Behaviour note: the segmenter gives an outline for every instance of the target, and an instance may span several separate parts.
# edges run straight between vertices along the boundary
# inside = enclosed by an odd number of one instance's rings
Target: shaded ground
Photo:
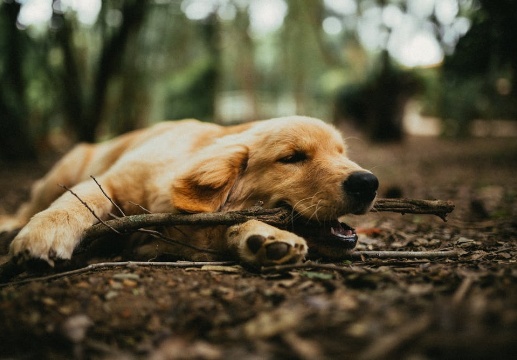
[[[371,214],[347,219],[348,223],[364,229],[358,248],[366,250],[414,250],[461,249],[463,254],[458,258],[422,260],[407,259],[354,261],[338,264],[345,270],[301,269],[279,274],[254,274],[235,266],[192,268],[110,267],[55,279],[0,287],[0,358],[176,359],[181,358],[214,359],[334,359],[338,358],[377,359],[509,359],[517,354],[517,186],[516,180],[517,146],[515,139],[483,139],[455,142],[414,137],[403,145],[374,147],[355,139],[350,139],[351,157],[377,174],[382,184],[381,196],[391,193],[416,198],[453,200],[457,207],[447,223],[433,217],[390,214]],[[11,211],[27,194],[29,183],[44,170],[30,166],[0,170],[0,211]]]

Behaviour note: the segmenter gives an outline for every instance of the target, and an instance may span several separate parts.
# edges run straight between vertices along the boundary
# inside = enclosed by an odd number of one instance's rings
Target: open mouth
[[[347,248],[352,249],[355,247],[358,239],[358,236],[356,232],[353,228],[346,224],[337,220],[330,227],[330,235],[329,240],[333,241],[337,241]]]
[[[337,220],[329,221],[323,223],[311,222],[300,219],[294,223],[294,232],[305,238],[310,243],[318,245],[323,245],[327,247],[336,248],[340,250],[352,250],[356,245],[358,238],[358,236],[355,229],[344,223]]]
[[[309,243],[309,252],[313,246],[322,246],[329,249],[334,249],[339,253],[354,249],[358,240],[358,236],[354,228],[345,223],[341,222],[337,219],[324,221],[324,222],[309,220],[305,218],[298,213],[286,202],[281,202],[276,206],[288,209],[293,213],[293,222],[287,230],[292,231],[306,239]]]

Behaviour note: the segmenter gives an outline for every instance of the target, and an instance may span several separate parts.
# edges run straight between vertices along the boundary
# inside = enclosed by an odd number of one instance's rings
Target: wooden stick
[[[280,226],[289,224],[291,212],[285,209],[275,208],[277,209],[266,209],[254,210],[254,209],[221,213],[173,214],[175,213],[160,213],[133,215],[103,222],[103,223],[94,225],[86,230],[83,237],[83,241],[109,234],[112,228],[120,232],[126,233],[130,233],[144,227],[167,226],[189,225],[196,226],[232,225],[254,219],[262,221],[272,225]]]
[[[85,231],[81,245],[85,246],[94,239],[111,234],[126,233],[132,233],[145,227],[162,226],[190,225],[199,226],[230,225],[245,222],[252,219],[259,220],[274,226],[286,226],[294,220],[293,212],[283,208],[267,209],[257,207],[247,210],[222,213],[178,214],[167,213],[159,214],[145,214],[128,216],[106,221],[99,219],[100,223],[92,226]],[[376,212],[387,211],[402,213],[425,214],[434,214],[445,220],[447,215],[454,209],[454,205],[451,201],[431,200],[391,199],[378,199],[372,210]],[[411,258],[427,258],[458,255],[455,251],[447,252],[439,252],[435,255],[430,252],[375,252],[357,251],[350,254],[351,258],[363,258],[372,257],[385,259],[406,257]],[[11,261],[0,266],[0,281],[5,278],[11,278],[20,273],[22,268]],[[75,196],[96,216],[88,205],[69,189],[64,187]]]
[[[36,281],[46,281],[68,276],[80,274],[99,269],[107,268],[128,267],[128,268],[135,267],[161,267],[184,268],[194,267],[213,266],[226,266],[235,265],[235,261],[222,261],[200,262],[181,261],[175,262],[149,262],[127,261],[122,262],[104,262],[91,264],[85,267],[68,271],[66,271],[46,276],[36,277],[10,282],[0,283],[0,288],[7,286],[18,285]]]
[[[402,199],[378,199],[375,204],[372,210],[378,212],[382,211],[393,212],[404,214],[429,214],[438,216],[445,222],[447,215],[453,211],[455,206],[451,201],[435,200]]]
[[[449,251],[353,251],[343,258],[361,259],[366,258],[389,259],[411,258],[428,259],[445,258],[454,257],[460,255],[460,252],[455,250],[451,250]],[[337,271],[343,273],[352,273],[356,271],[350,268],[330,263],[325,264],[308,261],[303,263],[280,265],[264,267],[260,270],[264,273],[278,272],[301,269],[317,269]]]
[[[107,221],[94,225],[86,230],[83,239],[87,241],[91,239],[106,235],[115,230],[122,233],[130,233],[144,227],[188,225],[199,226],[230,225],[245,222],[252,219],[259,220],[274,226],[285,226],[293,222],[293,213],[285,208],[263,209],[259,207],[247,210],[218,213],[181,214],[165,213],[133,215]],[[447,215],[454,209],[454,205],[451,201],[433,200],[391,199],[378,199],[372,210],[376,212],[397,212],[403,214],[409,213],[416,214],[429,214],[436,215],[445,220]]]
[[[436,258],[453,257],[458,256],[462,253],[456,250],[448,250],[444,251],[353,251],[348,254],[348,256],[354,259],[370,258],[385,259],[415,258],[435,259]]]
[[[349,267],[341,266],[334,264],[328,264],[316,263],[311,261],[307,261],[303,263],[280,265],[276,265],[264,267],[260,268],[262,273],[275,273],[303,269],[315,269],[335,271],[346,274],[351,273],[357,272]]]
[[[9,285],[18,285],[35,281],[46,281],[66,276],[70,276],[104,268],[123,267],[172,267],[176,268],[199,267],[210,265],[227,266],[237,264],[233,261],[192,262],[187,261],[173,262],[150,262],[127,261],[123,262],[105,262],[92,264],[82,268],[41,277],[32,278],[10,282],[0,283],[0,288]],[[459,252],[454,249],[449,251],[423,251],[419,252],[403,251],[356,251],[349,253],[350,257],[355,259],[364,257],[385,259],[396,258],[428,258],[426,259],[451,257],[458,256]],[[354,273],[356,271],[348,267],[340,266],[332,263],[324,264],[308,261],[303,263],[282,265],[263,267],[261,273],[272,273],[303,269],[316,269],[336,271],[342,273]],[[7,280],[20,272],[18,272],[1,280]],[[1,265],[4,267],[10,263]]]

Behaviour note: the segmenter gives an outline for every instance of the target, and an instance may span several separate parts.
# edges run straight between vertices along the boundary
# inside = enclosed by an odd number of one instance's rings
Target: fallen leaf
[[[244,330],[247,337],[251,339],[258,338],[268,338],[291,330],[297,328],[300,323],[303,319],[303,317],[300,310],[294,309],[287,309],[282,308],[271,311],[259,313],[256,317],[248,321],[244,326]]]
[[[56,301],[53,299],[49,297],[45,297],[41,299],[42,303],[48,306],[52,306],[56,304]]]
[[[68,318],[62,325],[61,329],[64,336],[74,343],[78,343],[82,341],[85,337],[88,328],[95,324],[93,322],[87,315],[82,314],[78,314]]]
[[[134,280],[128,279],[124,279],[122,283],[124,286],[129,287],[136,287],[138,284],[138,282]]]
[[[112,291],[108,291],[105,295],[105,299],[108,300],[109,300],[118,296],[118,292],[116,291],[110,290]]]
[[[135,280],[139,280],[140,278],[141,277],[137,274],[129,273],[119,273],[113,275],[113,279],[120,280],[128,280],[126,279]]]
[[[200,340],[194,341],[188,341],[184,339],[175,337],[171,337],[163,342],[148,358],[151,360],[165,360],[188,359],[200,359],[213,360],[222,358],[221,350],[216,346]]]
[[[307,272],[301,272],[300,274],[310,279],[319,279],[326,280],[333,279],[334,277],[334,275],[330,273],[326,273],[310,271],[305,271]]]
[[[213,271],[217,272],[234,273],[238,273],[242,272],[242,268],[239,266],[230,266],[210,265],[204,265],[198,270],[205,271]]]

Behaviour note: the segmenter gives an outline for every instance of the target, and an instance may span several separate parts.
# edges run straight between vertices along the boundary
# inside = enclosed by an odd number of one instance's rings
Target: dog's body
[[[348,213],[360,214],[368,211],[374,199],[378,185],[377,179],[346,157],[344,141],[339,133],[331,126],[312,118],[294,116],[227,127],[191,120],[161,123],[147,129],[136,131],[97,145],[79,145],[68,154],[43,178],[34,185],[31,200],[22,206],[14,218],[0,220],[0,228],[24,227],[10,245],[10,253],[12,257],[39,258],[52,264],[57,259],[69,259],[78,244],[85,229],[97,222],[96,216],[72,194],[57,184],[66,185],[102,219],[108,219],[114,208],[110,199],[119,205],[127,215],[141,213],[146,209],[152,212],[189,213],[237,210],[249,208],[261,202],[266,209],[286,204],[303,218],[321,223],[331,221]],[[300,261],[307,253],[307,241],[293,233],[253,220],[242,224],[228,227],[176,228],[167,229],[168,236],[199,247],[212,249],[230,258],[236,258],[251,265],[265,265]],[[196,260],[218,257],[182,246],[168,245],[167,250],[154,244],[147,247],[149,255],[154,251],[168,251],[181,258]],[[89,177],[93,175],[106,194]]]

